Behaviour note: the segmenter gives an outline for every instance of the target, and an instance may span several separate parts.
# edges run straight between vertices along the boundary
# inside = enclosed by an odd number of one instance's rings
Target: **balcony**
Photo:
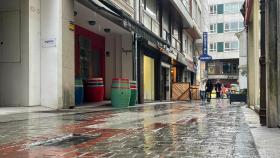
[[[114,4],[123,10],[132,17],[134,16],[133,0],[118,0],[116,1],[114,0],[109,1]]]
[[[173,5],[177,11],[178,11],[182,18],[183,27],[186,28],[192,28],[193,26],[193,22],[192,18],[190,14],[190,10],[187,9],[186,6],[187,8],[187,3],[183,3],[183,0],[179,1],[181,0],[170,0],[170,1]]]
[[[202,32],[196,22],[192,19],[193,23],[193,26],[189,28],[186,29],[187,32],[195,39],[201,39],[202,37]]]

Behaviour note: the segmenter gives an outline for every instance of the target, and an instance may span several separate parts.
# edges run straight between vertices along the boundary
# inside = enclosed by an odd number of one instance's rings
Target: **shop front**
[[[113,22],[104,10],[101,10],[90,3],[80,3],[75,1],[74,5],[75,15],[74,24],[75,22],[75,73],[76,87],[81,86],[76,84],[84,83],[82,85],[84,89],[83,94],[79,91],[76,91],[76,97],[83,97],[82,102],[76,103],[76,105],[83,105],[86,103],[97,102],[111,99],[111,87],[113,78],[125,78],[131,80],[133,79],[133,69],[131,65],[133,65],[132,46],[132,33],[119,25]],[[101,99],[93,99],[95,94],[99,94],[102,93]],[[98,6],[103,4],[94,4]],[[82,80],[79,82],[76,80]]]

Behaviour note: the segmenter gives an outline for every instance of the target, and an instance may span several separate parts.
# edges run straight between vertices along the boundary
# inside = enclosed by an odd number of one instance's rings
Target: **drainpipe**
[[[134,50],[133,59],[134,73],[134,77],[133,77],[137,84],[138,90],[139,92],[140,84],[138,82],[138,68],[137,63],[138,65],[137,59],[138,61],[137,55],[138,57],[138,35],[135,31],[134,33]],[[134,0],[133,6],[134,8],[134,20],[136,20],[139,24],[139,19],[140,1],[138,0]],[[138,91],[138,95],[140,94]]]
[[[259,59],[260,67],[260,74],[261,72],[260,79],[260,109],[259,114],[260,120],[260,124],[264,126],[266,125],[266,72],[265,55],[265,0],[260,0],[260,5],[261,23],[261,40],[261,55]]]

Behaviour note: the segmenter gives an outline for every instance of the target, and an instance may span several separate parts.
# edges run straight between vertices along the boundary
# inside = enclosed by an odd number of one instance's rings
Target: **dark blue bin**
[[[75,82],[75,104],[78,105],[79,105],[83,104],[84,96],[84,90],[83,83],[81,79],[76,79]]]

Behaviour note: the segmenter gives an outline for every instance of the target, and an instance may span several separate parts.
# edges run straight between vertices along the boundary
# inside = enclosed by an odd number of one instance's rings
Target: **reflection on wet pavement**
[[[183,103],[145,106],[126,109],[81,114],[50,117],[39,119],[1,123],[0,130],[0,157],[61,157],[65,158],[70,157],[118,157],[122,158],[143,157],[259,157],[252,137],[248,126],[245,122],[243,113],[240,105],[230,106],[227,100],[220,100],[201,106],[199,102],[191,103]]]

